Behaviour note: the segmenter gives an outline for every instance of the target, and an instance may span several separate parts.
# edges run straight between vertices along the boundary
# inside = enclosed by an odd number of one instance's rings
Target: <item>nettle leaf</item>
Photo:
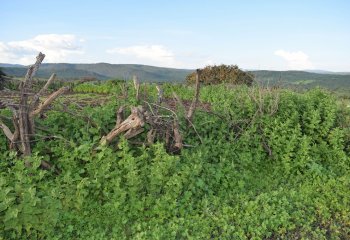
[[[16,219],[18,215],[19,211],[18,208],[14,207],[10,207],[6,212],[5,214],[4,221],[5,223],[9,221],[9,220]]]

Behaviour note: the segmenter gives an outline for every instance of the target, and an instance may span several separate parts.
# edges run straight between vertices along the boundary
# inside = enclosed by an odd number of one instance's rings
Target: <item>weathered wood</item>
[[[192,103],[187,114],[187,117],[188,121],[192,121],[193,116],[194,112],[195,112],[199,97],[200,89],[200,71],[198,68],[196,71],[196,82],[195,95],[193,99]]]
[[[130,129],[138,129],[144,126],[144,120],[142,112],[140,107],[132,107],[130,116],[126,119],[117,127],[116,127],[109,132],[111,133],[109,133],[100,140],[100,144],[102,145],[106,145],[110,143],[116,137],[120,134],[129,130]]]
[[[36,109],[31,112],[31,116],[33,116],[37,115],[41,113],[57,98],[61,95],[68,91],[69,89],[69,87],[62,87],[53,93],[42,103]]]
[[[14,115],[13,118],[13,123],[15,130],[13,134],[13,138],[10,145],[10,149],[14,149],[19,146],[15,143],[19,140],[20,135],[18,123],[18,119],[17,115]]]
[[[33,78],[40,65],[45,57],[45,55],[40,52],[37,57],[34,65],[30,66],[27,72],[24,80],[20,86],[20,100],[18,112],[18,125],[20,140],[20,147],[24,156],[27,156],[31,154],[30,139],[31,134],[32,136],[33,130],[33,123],[31,123],[29,115],[28,95],[30,91],[32,83]]]
[[[160,85],[158,85],[157,83],[156,88],[158,92],[157,96],[158,100],[158,104],[161,104],[163,99],[163,91]]]
[[[31,135],[30,127],[29,116],[28,103],[28,99],[26,93],[23,91],[21,94],[21,98],[18,112],[19,124],[19,128],[21,147],[24,156],[28,156],[31,154],[30,139],[30,133]],[[27,88],[26,87],[21,90],[26,90]]]
[[[40,65],[44,59],[45,58],[45,54],[42,54],[40,51],[38,55],[36,58],[36,62],[32,65],[29,68],[27,72],[22,86],[24,86],[21,88],[31,88],[32,82],[32,80],[36,73]]]
[[[154,129],[152,129],[148,131],[147,136],[147,142],[149,145],[154,144],[154,142],[156,135],[156,130]]]
[[[37,106],[39,102],[40,96],[41,96],[46,92],[48,88],[55,79],[57,74],[53,73],[46,83],[40,90],[37,94],[35,94],[31,102],[31,110],[34,110]]]
[[[170,129],[166,129],[165,136],[165,142],[166,146],[169,146],[170,140]]]
[[[144,131],[145,130],[141,127],[134,129],[129,129],[124,135],[125,138],[128,139],[132,138],[138,135]]]
[[[116,114],[116,123],[115,128],[119,127],[122,122],[123,122],[124,118],[124,114],[125,106],[121,106],[118,110]]]
[[[12,142],[12,140],[14,136],[14,135],[8,127],[8,126],[1,122],[0,123],[0,127],[3,131],[6,137]]]
[[[133,78],[134,87],[136,91],[136,98],[137,102],[139,100],[139,96],[140,84],[136,75],[134,75]]]
[[[174,146],[178,149],[182,149],[183,148],[182,137],[180,133],[179,125],[177,121],[175,121],[173,125],[173,129],[175,142]]]

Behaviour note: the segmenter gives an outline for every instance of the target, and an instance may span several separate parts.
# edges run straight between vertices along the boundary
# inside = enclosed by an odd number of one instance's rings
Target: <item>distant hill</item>
[[[59,79],[68,80],[77,79],[88,76],[103,80],[114,78],[119,79],[132,79],[132,75],[137,75],[141,81],[156,82],[183,82],[188,74],[194,70],[184,69],[178,69],[157,67],[144,65],[128,64],[111,64],[105,63],[85,64],[52,63],[42,64],[37,74],[37,77],[44,78],[48,78],[52,73],[56,73]],[[350,89],[350,73],[338,73],[320,70],[300,71],[279,71],[257,70],[248,71],[255,75],[256,81],[264,84],[284,86],[299,88],[312,88],[318,86],[328,88],[333,90],[341,88],[345,88]],[[0,66],[8,76],[22,77],[26,74],[27,67],[22,65],[2,64],[0,62]]]
[[[82,70],[71,68],[53,69],[42,67],[41,67],[38,72],[37,71],[36,77],[41,78],[49,78],[52,73],[56,73],[58,78],[63,80],[67,80],[78,79],[85,76],[89,76],[94,77],[98,79],[104,80],[109,78],[109,77],[102,75],[96,73],[91,71]],[[27,71],[27,67],[2,67],[3,71],[9,76],[20,77],[24,77]]]
[[[87,76],[91,76],[101,80],[113,78],[122,79],[132,79],[132,75],[137,75],[141,81],[162,82],[170,81],[171,82],[180,82],[185,80],[185,77],[193,71],[191,70],[156,67],[152,66],[129,64],[110,64],[106,63],[86,64],[50,63],[46,64],[42,64],[36,76],[44,78],[48,78],[52,73],[56,73],[58,78],[65,80],[75,79]],[[9,64],[0,64],[0,66],[6,74],[10,76],[21,77],[25,75],[27,67],[18,65],[12,66]]]
[[[306,88],[313,88],[318,86],[334,90],[341,88],[346,88],[350,89],[350,73],[315,73],[303,71],[273,71],[261,70],[259,71],[249,71],[256,76],[255,77],[256,81],[265,85],[276,85],[284,87],[289,86],[287,87]]]
[[[18,64],[14,64],[0,63],[0,68],[9,67],[25,67],[22,65]]]

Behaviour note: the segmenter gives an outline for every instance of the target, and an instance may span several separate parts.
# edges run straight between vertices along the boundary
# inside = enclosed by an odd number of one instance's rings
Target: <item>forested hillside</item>
[[[87,77],[93,77],[100,80],[106,80],[111,78],[125,80],[131,80],[133,75],[137,75],[140,81],[145,82],[184,82],[187,76],[195,71],[194,70],[184,69],[177,69],[157,67],[143,65],[127,64],[110,64],[106,63],[88,64],[73,64],[59,63],[57,64],[43,64],[38,72],[37,77],[45,78],[49,78],[51,73],[55,72],[58,79],[67,80],[72,80]],[[318,86],[334,90],[341,88],[345,88],[350,89],[350,73],[316,73],[301,71],[272,71],[262,70],[260,71],[247,71],[254,76],[256,81],[265,85],[297,88],[302,89],[310,89]],[[26,67],[19,65],[0,64],[6,74],[10,76],[23,77],[26,72]]]

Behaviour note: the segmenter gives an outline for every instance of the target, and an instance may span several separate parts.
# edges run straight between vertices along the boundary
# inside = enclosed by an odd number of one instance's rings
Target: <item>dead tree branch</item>
[[[134,75],[133,78],[134,87],[136,91],[136,99],[138,102],[139,98],[140,84],[136,75]]]
[[[163,99],[163,91],[160,85],[158,84],[157,83],[156,88],[158,92],[157,96],[158,98],[158,104],[161,104]]]
[[[106,145],[113,141],[113,139],[122,133],[127,131],[131,129],[138,129],[143,127],[144,125],[143,113],[142,107],[132,107],[131,111],[131,115],[126,119],[118,126],[117,126],[113,129],[105,136],[104,135],[100,141],[101,146],[102,145]],[[134,135],[130,133],[129,131],[129,135]]]
[[[31,112],[31,116],[33,116],[37,115],[41,113],[57,98],[61,95],[68,91],[70,89],[67,87],[62,87],[53,93],[42,103],[36,109]]]
[[[187,114],[187,119],[190,121],[192,121],[193,115],[196,109],[197,104],[199,99],[200,87],[200,71],[198,68],[196,71],[196,80],[195,95],[193,99],[192,103]]]
[[[8,127],[8,126],[1,122],[0,123],[0,127],[3,131],[6,137],[12,142],[14,137],[14,135]]]
[[[56,76],[56,75],[54,72],[49,79],[39,92],[36,94],[34,96],[31,103],[31,108],[33,109],[37,107],[39,100],[40,96],[42,96],[47,90],[51,83],[55,80]]]
[[[69,89],[68,87],[64,87],[51,94],[51,95],[39,105],[40,98],[47,90],[50,85],[55,79],[56,74],[52,74],[44,86],[35,94],[32,93],[32,84],[34,76],[45,57],[45,54],[39,53],[34,64],[28,68],[24,81],[20,85],[20,94],[19,105],[11,102],[6,102],[5,106],[11,109],[13,113],[13,117],[12,120],[15,131],[13,134],[6,125],[2,123],[1,128],[10,141],[10,147],[18,149],[24,156],[29,156],[31,153],[31,144],[35,131],[34,117],[42,112],[58,97]]]
[[[121,106],[118,110],[116,116],[116,123],[115,128],[119,127],[121,123],[122,123],[124,118],[124,114],[125,106]]]

